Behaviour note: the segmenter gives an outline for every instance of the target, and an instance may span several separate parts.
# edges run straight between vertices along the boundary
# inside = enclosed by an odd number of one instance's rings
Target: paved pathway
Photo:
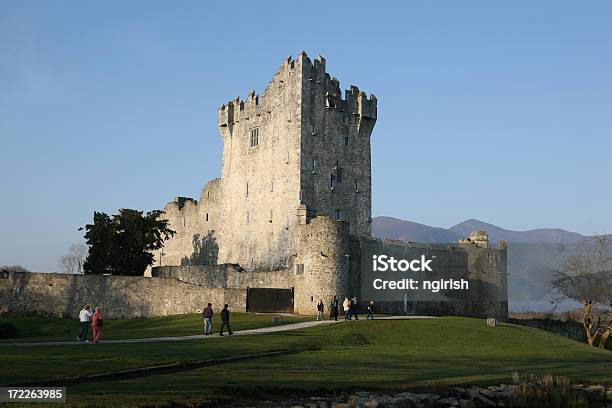
[[[343,320],[334,321],[326,320],[320,321],[312,321],[278,325],[253,329],[235,331],[232,336],[241,336],[280,332],[307,328],[322,325],[335,324],[343,322]],[[100,343],[107,344],[124,344],[147,343],[186,341],[205,339],[218,339],[222,337],[217,334],[206,336],[200,333],[199,335],[144,338],[105,340]],[[92,344],[90,343],[79,342],[75,341],[70,341],[28,342],[0,343],[0,347],[17,346],[63,346],[70,345],[75,346]],[[398,320],[421,319],[434,318],[431,316],[386,316],[376,318],[376,320]],[[358,321],[364,321],[367,320],[363,318]]]

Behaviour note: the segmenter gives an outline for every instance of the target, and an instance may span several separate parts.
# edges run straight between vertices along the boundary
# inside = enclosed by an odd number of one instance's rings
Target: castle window
[[[344,145],[347,146],[349,145],[349,138],[350,137],[346,136],[344,138]]]
[[[330,109],[336,106],[335,105],[334,95],[328,92],[326,94],[326,108],[329,109]]]
[[[246,186],[246,196],[249,196],[249,184],[247,181]]]
[[[210,191],[207,191],[207,198],[210,198]]]
[[[338,161],[336,161],[336,167],[335,165],[336,175],[336,180],[339,184],[342,180],[342,169],[340,166]]]
[[[342,211],[339,209],[335,209],[333,212],[333,219],[338,221],[342,220]]]
[[[206,220],[208,223],[209,219],[209,215],[210,214],[206,213]]]
[[[270,183],[270,191],[273,192],[274,192],[274,180],[272,179]]]
[[[250,147],[254,147],[258,146],[259,138],[259,128],[252,128],[250,132]]]
[[[334,173],[330,174],[330,189],[334,189],[336,184],[336,177]]]
[[[296,264],[296,275],[304,275],[304,264]]]
[[[316,159],[313,158],[312,161],[312,169],[313,175],[316,171],[317,163]]]
[[[356,178],[355,183],[355,192],[358,193],[359,191],[358,181]]]
[[[290,111],[288,113],[288,122],[291,122],[293,118],[293,113],[294,112]]]

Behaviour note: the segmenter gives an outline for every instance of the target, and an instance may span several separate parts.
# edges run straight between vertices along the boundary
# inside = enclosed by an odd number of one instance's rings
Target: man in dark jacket
[[[212,321],[213,313],[212,304],[208,303],[207,307],[203,310],[204,326],[205,335],[209,335],[212,334]]]
[[[331,299],[330,308],[330,320],[336,320],[337,322],[338,314],[338,303],[336,295],[335,297],[334,295],[332,301]]]
[[[357,302],[357,298],[352,298],[350,301],[350,305],[349,320],[351,320],[354,315],[355,319],[355,320],[359,320],[358,316],[358,312],[357,307],[358,307]]]
[[[367,319],[369,320],[373,320],[374,318],[375,307],[374,306],[374,302],[371,300],[368,305],[367,308]]]
[[[222,322],[220,330],[220,336],[224,336],[223,332],[225,327],[227,326],[228,334],[231,335],[234,333],[231,331],[230,322],[230,313],[228,309],[228,304],[225,304],[223,309],[220,314],[221,316],[221,320]]]

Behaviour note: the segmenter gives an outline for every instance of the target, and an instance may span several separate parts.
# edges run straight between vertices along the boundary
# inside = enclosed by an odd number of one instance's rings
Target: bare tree
[[[558,304],[570,298],[582,304],[582,324],[585,330],[588,344],[593,346],[598,345],[603,349],[612,331],[612,272],[610,268],[610,257],[609,252],[610,242],[608,236],[596,236],[589,240],[583,241],[574,255],[564,260],[560,270],[555,276],[552,282],[553,301]]]
[[[73,255],[75,258],[78,266],[77,273],[83,273],[83,266],[88,254],[88,246],[84,244],[72,244],[69,248],[69,254]]]
[[[75,256],[71,254],[66,254],[61,257],[59,261],[60,266],[65,274],[80,274],[79,267],[77,260]]]
[[[68,248],[68,253],[62,256],[59,261],[60,267],[63,269],[64,273],[71,274],[79,274],[83,273],[83,265],[87,256],[88,252],[88,247],[83,244],[73,244]]]

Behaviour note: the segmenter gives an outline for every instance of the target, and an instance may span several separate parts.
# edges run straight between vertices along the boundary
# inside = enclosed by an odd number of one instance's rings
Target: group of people
[[[212,327],[213,329],[213,316],[214,312],[212,307],[212,303],[208,303],[206,309],[205,307],[203,311],[204,325],[204,334],[208,336],[213,334]],[[221,323],[219,335],[224,336],[224,330],[227,326],[227,331],[230,337],[233,333],[230,326],[230,313],[229,309],[228,304],[224,304],[224,306],[220,313]]]
[[[350,299],[346,296],[342,304],[344,313],[345,321],[352,320],[353,316],[358,320],[357,299],[355,298]],[[333,296],[330,302],[329,309],[329,320],[338,320],[339,310],[339,303],[336,296]],[[374,301],[369,301],[367,308],[367,320],[374,320]],[[322,320],[325,307],[322,299],[317,305],[317,321]]]
[[[77,341],[82,342],[89,342],[88,338],[90,323],[92,328],[93,334],[92,339],[94,344],[100,343],[102,335],[102,329],[104,321],[100,307],[95,307],[92,314],[90,304],[85,304],[79,314],[79,319],[81,327],[80,333],[77,337]],[[228,305],[226,303],[220,313],[221,323],[219,336],[224,336],[224,330],[227,328],[228,335],[233,335],[230,325],[230,313]],[[212,330],[213,324],[213,313],[212,304],[208,303],[207,307],[203,310],[204,328],[205,335],[209,335],[213,334]]]
[[[85,304],[79,314],[79,319],[81,326],[81,331],[76,341],[83,342],[88,342],[87,336],[88,337],[90,322],[92,327],[93,335],[92,339],[94,344],[99,343],[102,336],[102,330],[104,321],[100,307],[95,307],[93,313],[91,312],[89,304]]]
[[[76,341],[83,342],[88,342],[89,327],[91,323],[93,334],[93,343],[95,344],[100,342],[102,335],[102,329],[104,321],[100,307],[95,307],[92,314],[90,304],[85,304],[79,314],[79,318],[81,326],[81,331]],[[352,320],[353,315],[358,321],[357,298],[349,299],[347,296],[342,303],[345,321]],[[212,303],[208,303],[206,308],[202,311],[204,322],[204,334],[207,336],[213,334],[213,318],[214,312],[212,307]],[[230,313],[228,304],[224,304],[224,306],[220,313],[221,325],[219,335],[224,337],[224,330],[227,328],[228,335],[233,335],[230,325]],[[338,320],[339,310],[339,305],[336,295],[330,300],[329,311],[329,320]],[[325,307],[321,299],[317,305],[317,321],[322,320]],[[367,307],[367,319],[370,320],[374,319],[374,302],[370,301]]]

